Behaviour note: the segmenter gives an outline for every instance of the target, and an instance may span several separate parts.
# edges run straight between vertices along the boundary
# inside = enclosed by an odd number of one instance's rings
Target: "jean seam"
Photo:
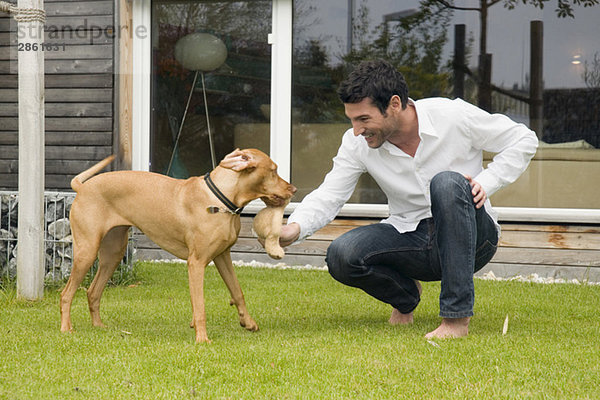
[[[497,250],[497,245],[494,245],[493,243],[486,239],[481,246],[480,246],[476,249],[476,256],[475,261],[476,263],[487,256],[488,252],[486,250],[486,253],[478,256],[477,255],[479,253],[487,247],[495,253]]]
[[[469,223],[469,243],[474,243],[473,227]],[[465,207],[465,214],[468,214],[470,209],[469,207],[475,207],[473,206],[475,205],[466,203],[464,209]],[[469,254],[469,265],[474,265],[475,259],[474,261],[474,256],[473,254]],[[466,197],[469,198],[470,192],[470,190],[466,193]],[[467,182],[467,184],[469,188],[470,189],[470,186]]]
[[[374,257],[379,255],[383,255],[391,253],[403,252],[412,251],[426,251],[427,247],[424,248],[420,247],[406,247],[408,248],[396,249],[392,250],[376,251],[368,253],[360,260],[363,264],[367,262],[371,257]]]

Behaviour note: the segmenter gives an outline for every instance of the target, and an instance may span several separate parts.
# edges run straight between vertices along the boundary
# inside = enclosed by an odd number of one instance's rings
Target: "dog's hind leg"
[[[250,316],[247,309],[243,293],[233,267],[229,249],[219,255],[214,260],[215,264],[221,276],[229,290],[232,298],[231,300],[231,304],[236,306],[241,326],[251,331],[256,331],[259,329],[257,324]]]
[[[90,313],[93,326],[103,327],[106,326],[102,323],[99,312],[101,296],[108,281],[120,263],[124,255],[127,246],[129,226],[118,226],[111,229],[102,240],[99,251],[99,255],[98,269],[93,281],[87,291],[88,303]]]
[[[74,231],[73,256],[73,265],[69,279],[65,287],[62,291],[60,300],[61,320],[61,331],[66,332],[72,331],[72,326],[70,312],[73,299],[77,290],[83,281],[87,273],[93,264],[96,258],[101,238],[81,239],[78,234]]]

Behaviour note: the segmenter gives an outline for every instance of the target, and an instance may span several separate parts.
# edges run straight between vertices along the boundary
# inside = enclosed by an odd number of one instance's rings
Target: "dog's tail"
[[[99,172],[112,162],[115,158],[115,155],[111,155],[96,164],[88,169],[82,172],[76,176],[71,180],[71,188],[77,193],[79,189],[84,182]]]

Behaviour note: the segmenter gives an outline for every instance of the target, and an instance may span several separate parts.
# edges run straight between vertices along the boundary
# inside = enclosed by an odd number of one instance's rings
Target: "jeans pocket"
[[[483,244],[477,248],[476,252],[475,267],[475,272],[479,271],[482,268],[492,259],[495,254],[497,250],[497,245],[494,244],[487,240],[485,240]]]

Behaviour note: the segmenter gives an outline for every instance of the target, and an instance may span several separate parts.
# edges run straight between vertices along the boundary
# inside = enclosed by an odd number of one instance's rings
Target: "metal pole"
[[[17,297],[32,300],[42,299],[45,268],[44,216],[44,176],[45,172],[44,143],[44,52],[41,47],[44,40],[44,24],[42,20],[18,20],[18,31],[19,43],[25,51],[18,51],[18,75],[19,95],[18,99],[19,111],[19,175],[18,245],[17,264]],[[18,0],[19,10],[43,10],[43,0]]]
[[[454,47],[454,64],[453,68],[454,76],[454,98],[464,98],[464,83],[465,49],[465,34],[466,28],[464,24],[455,24]]]
[[[530,128],[537,133],[538,138],[542,138],[543,134],[543,21],[530,21],[530,28],[531,53],[530,58],[530,74],[531,78],[530,87],[530,105],[529,109],[530,119]]]
[[[195,88],[199,71],[196,71],[194,77],[191,89],[188,98],[182,119],[175,142],[170,160],[168,166],[166,174],[167,176],[170,173],[174,159],[178,146],[178,145],[183,128],[190,104]],[[214,165],[213,168],[214,170]]]
[[[492,65],[492,54],[479,55],[479,62],[480,70],[479,68],[480,80],[478,98],[478,106],[483,109],[489,112],[492,112],[492,99],[491,101],[492,93],[491,85]]]
[[[207,128],[208,132],[210,152],[211,156],[212,166],[213,169],[216,168],[216,159],[212,133],[211,131],[209,114],[208,110],[208,106],[206,94],[206,89],[205,85],[204,72],[202,72],[201,77],[203,92],[203,97],[205,108]]]
[[[346,54],[351,54],[353,47],[353,34],[354,12],[354,0],[348,0],[347,3],[348,10],[347,19],[347,37],[346,50]]]

